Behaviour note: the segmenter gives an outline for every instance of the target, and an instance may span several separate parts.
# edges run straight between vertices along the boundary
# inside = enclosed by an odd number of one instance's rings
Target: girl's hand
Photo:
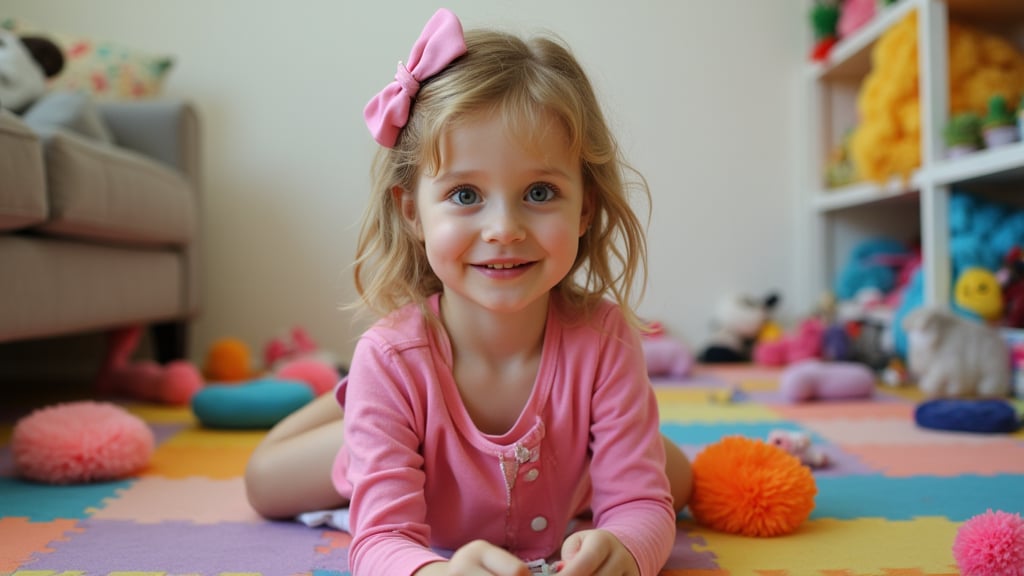
[[[561,553],[563,565],[557,576],[639,576],[639,569],[633,556],[613,534],[604,530],[594,529],[577,532],[569,536],[563,543]]]
[[[530,576],[530,571],[524,563],[512,554],[501,548],[482,540],[476,540],[459,548],[448,562],[444,563],[440,562],[426,565],[416,572],[416,576]]]

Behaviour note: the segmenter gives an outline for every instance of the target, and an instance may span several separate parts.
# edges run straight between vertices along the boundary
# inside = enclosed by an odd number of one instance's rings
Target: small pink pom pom
[[[19,420],[14,427],[11,444],[16,470],[25,478],[45,483],[62,484],[111,480],[126,477],[145,467],[151,458],[155,444],[153,432],[142,420],[114,404],[83,401],[51,406],[37,410]]]
[[[1024,521],[1019,514],[988,510],[987,512],[970,518],[959,528],[953,546],[953,554],[959,568],[964,576],[1024,576]]]

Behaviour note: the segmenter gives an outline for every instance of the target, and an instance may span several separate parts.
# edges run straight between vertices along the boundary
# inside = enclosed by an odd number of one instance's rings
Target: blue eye
[[[554,198],[556,191],[552,185],[541,183],[530,185],[527,194],[527,199],[532,202],[540,203],[549,201]]]
[[[462,205],[471,205],[477,203],[479,200],[479,194],[471,188],[467,187],[459,187],[450,193],[450,198],[455,204]]]

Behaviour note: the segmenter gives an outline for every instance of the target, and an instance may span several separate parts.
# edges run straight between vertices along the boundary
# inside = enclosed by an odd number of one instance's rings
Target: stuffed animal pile
[[[918,95],[917,12],[911,12],[906,18],[886,32],[875,45],[872,54],[872,70],[863,82],[858,100],[858,111],[861,122],[850,139],[850,151],[859,178],[882,182],[893,176],[908,177],[921,163],[920,140],[920,106]],[[968,112],[984,116],[991,96],[1001,95],[1009,102],[1019,102],[1024,91],[1024,57],[1006,40],[951,21],[949,25],[949,55],[950,115]]]

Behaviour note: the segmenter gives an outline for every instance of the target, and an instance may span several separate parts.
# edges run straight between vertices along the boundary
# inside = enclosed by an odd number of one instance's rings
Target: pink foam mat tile
[[[211,524],[222,522],[258,523],[263,521],[252,509],[246,500],[244,482],[241,477],[221,480],[198,477],[171,479],[159,477],[142,477],[128,488],[121,490],[116,498],[107,499],[104,506],[93,512],[92,518],[102,520],[129,520],[140,523],[156,523],[172,520],[187,520],[197,524]]]
[[[986,443],[976,444],[927,444],[907,446],[863,444],[854,446],[845,446],[844,450],[855,455],[868,466],[878,470],[884,475],[890,477],[931,476],[950,477],[969,474],[987,475],[1006,474],[1024,474],[1024,444],[1008,440],[990,440]]]
[[[843,417],[817,419],[801,419],[800,423],[805,428],[832,442],[847,447],[861,445],[896,445],[904,448],[908,446],[933,445],[951,446],[956,445],[979,446],[988,444],[994,441],[1012,442],[1009,436],[1003,437],[981,434],[935,430],[918,427],[912,418],[868,418],[854,419]]]
[[[14,571],[35,554],[53,553],[52,543],[66,540],[68,535],[80,531],[77,520],[61,519],[45,522],[32,522],[23,517],[0,517],[0,573],[8,573]]]
[[[896,419],[904,421],[913,421],[915,407],[911,404],[886,398],[868,400],[813,402],[774,404],[769,407],[783,419],[795,420],[802,422],[810,420],[825,420],[842,419],[850,421],[864,419]]]

